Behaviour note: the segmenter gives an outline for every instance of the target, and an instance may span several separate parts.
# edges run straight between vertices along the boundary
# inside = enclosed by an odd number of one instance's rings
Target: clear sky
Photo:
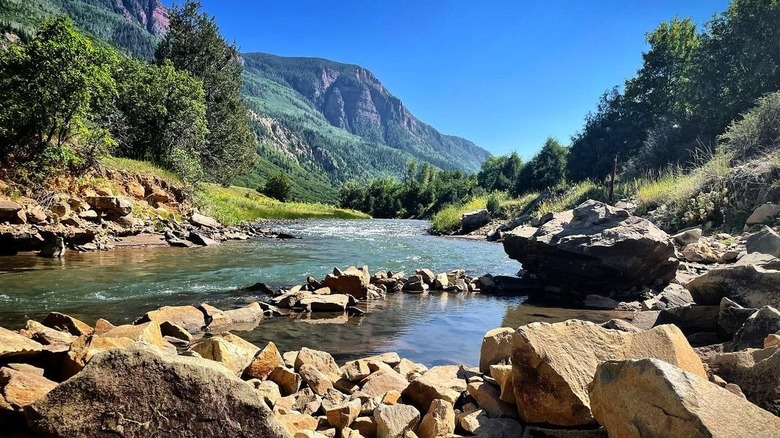
[[[491,0],[387,1],[365,0],[328,1],[294,0],[280,1],[202,0],[205,11],[215,16],[226,38],[237,42],[243,52],[260,51],[285,56],[315,56],[366,67],[419,118],[445,133],[464,137],[497,155],[515,150],[527,159],[539,149],[548,135],[568,144],[572,135],[580,129],[587,112],[593,110],[601,93],[633,75],[641,65],[641,52],[646,49],[645,34],[663,21],[677,16],[690,17],[699,25],[727,7],[728,0]]]

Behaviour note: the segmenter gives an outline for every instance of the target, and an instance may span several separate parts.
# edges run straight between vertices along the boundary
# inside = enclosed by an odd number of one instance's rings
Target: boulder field
[[[578,438],[687,436],[694,437],[775,437],[780,430],[780,337],[773,334],[765,339],[766,346],[725,353],[722,348],[694,349],[676,325],[662,325],[647,330],[611,322],[612,329],[576,319],[554,324],[532,323],[518,328],[500,327],[486,333],[481,344],[480,366],[442,365],[430,368],[390,352],[338,364],[328,352],[309,348],[281,353],[273,342],[255,346],[230,332],[202,333],[207,318],[222,319],[214,309],[203,304],[199,309],[187,306],[163,308],[149,312],[133,324],[116,326],[101,318],[93,326],[58,312],[17,332],[0,328],[0,431],[21,436],[69,437],[78,436],[151,436],[340,438],[424,438],[470,436],[491,438],[574,437]],[[249,312],[238,308],[237,318]]]

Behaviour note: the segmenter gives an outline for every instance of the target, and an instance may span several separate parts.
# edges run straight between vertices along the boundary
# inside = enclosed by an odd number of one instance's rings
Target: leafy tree
[[[505,156],[491,157],[483,163],[480,171],[477,175],[477,179],[479,186],[489,192],[496,191],[513,191],[515,187],[518,176],[523,166],[523,162],[515,151],[510,154]]]
[[[0,53],[0,106],[4,109],[0,113],[0,162],[6,164],[17,163],[25,178],[40,180],[59,169],[91,161],[112,143],[107,132],[96,125],[91,109],[115,91],[115,83],[110,71],[117,59],[112,51],[96,46],[89,39],[77,32],[70,19],[59,17],[43,24],[34,39],[25,44],[16,44]]]
[[[202,83],[184,71],[176,70],[168,60],[157,66],[125,57],[117,71],[117,97],[114,103],[115,116],[106,121],[118,143],[114,153],[120,156],[153,162],[178,173],[187,181],[193,182],[199,180],[203,174],[201,163],[207,134],[206,111]]]
[[[563,146],[556,140],[552,138],[548,138],[539,153],[532,158],[529,162],[522,170],[518,179],[516,193],[524,193],[533,190],[542,190],[554,187],[563,184],[565,180],[568,149]]]
[[[155,55],[157,62],[161,64],[168,59],[175,67],[186,71],[202,81],[206,102],[206,118],[208,126],[205,149],[202,155],[203,167],[210,179],[223,184],[227,184],[250,169],[255,158],[255,140],[249,124],[247,110],[240,97],[243,67],[236,46],[227,43],[220,33],[214,18],[200,11],[200,3],[188,0],[182,7],[174,6],[170,11],[170,29],[159,46]]]
[[[281,172],[274,175],[267,180],[262,190],[265,195],[283,202],[287,202],[289,200],[292,189],[292,185],[291,181],[287,175]]]

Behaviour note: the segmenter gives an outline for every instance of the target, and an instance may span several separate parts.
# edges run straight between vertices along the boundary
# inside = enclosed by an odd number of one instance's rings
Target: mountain
[[[157,44],[168,28],[167,10],[159,0],[0,0],[0,30],[4,28],[13,30],[30,36],[43,20],[59,15],[67,15],[81,28],[93,36],[108,42],[134,56],[151,59]]]
[[[400,177],[409,161],[427,162],[439,168],[475,172],[491,154],[468,140],[443,134],[416,118],[397,97],[393,96],[372,73],[363,67],[316,58],[283,57],[262,53],[242,54],[245,68],[243,93],[250,112],[249,116],[258,140],[258,164],[253,171],[237,183],[253,188],[261,186],[268,177],[280,171],[288,174],[293,182],[293,199],[334,203],[338,198],[338,189],[345,181],[387,176]],[[61,14],[69,15],[80,28],[134,56],[151,59],[155,48],[168,26],[167,11],[159,0],[0,0],[0,35],[5,28],[30,36],[42,20]]]

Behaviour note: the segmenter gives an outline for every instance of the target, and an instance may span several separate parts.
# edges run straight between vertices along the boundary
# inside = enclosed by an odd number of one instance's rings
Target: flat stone
[[[0,328],[0,359],[4,360],[21,357],[31,356],[43,350],[43,346],[39,343],[19,334],[1,327]]]

